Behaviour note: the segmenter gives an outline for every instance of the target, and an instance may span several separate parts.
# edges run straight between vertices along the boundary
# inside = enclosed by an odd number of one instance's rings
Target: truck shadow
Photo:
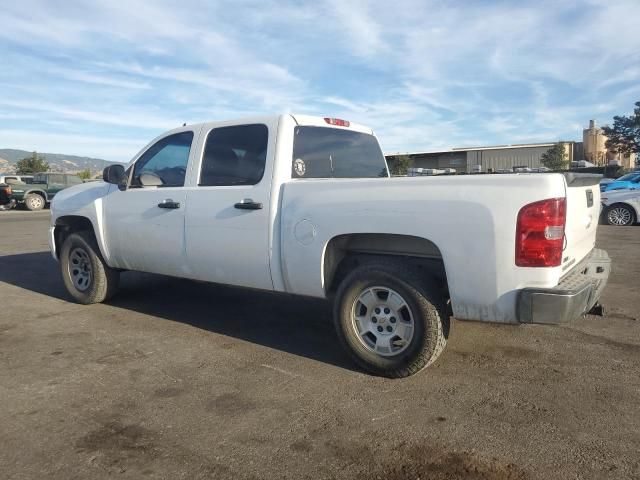
[[[232,337],[351,370],[358,371],[341,347],[333,327],[329,302],[317,299],[299,297],[217,285],[150,274],[127,272],[121,275],[121,287],[117,296],[107,304],[113,307],[136,312],[172,321],[180,322],[208,331]],[[0,281],[33,292],[64,300],[70,300],[61,281],[58,265],[47,252],[0,256]],[[30,300],[25,295],[25,303]]]

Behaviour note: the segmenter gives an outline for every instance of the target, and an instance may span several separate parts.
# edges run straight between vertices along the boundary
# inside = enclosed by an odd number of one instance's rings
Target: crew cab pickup
[[[42,210],[46,204],[51,202],[58,192],[68,187],[84,183],[77,175],[56,173],[37,173],[33,178],[32,182],[28,183],[18,183],[11,185],[5,190],[9,200],[32,211],[37,210]]]
[[[61,266],[63,280],[72,298],[85,304],[105,301],[116,293],[120,271],[132,270],[332,300],[338,337],[359,365],[376,374],[394,377],[409,376],[434,362],[444,348],[450,329],[449,318],[505,323],[564,323],[581,316],[596,304],[609,275],[610,261],[605,251],[594,248],[600,206],[599,177],[566,173],[532,173],[390,178],[382,151],[371,129],[344,120],[296,115],[284,115],[184,126],[161,135],[146,146],[126,168],[117,164],[106,168],[101,181],[66,189],[56,196],[51,209],[50,247]]]

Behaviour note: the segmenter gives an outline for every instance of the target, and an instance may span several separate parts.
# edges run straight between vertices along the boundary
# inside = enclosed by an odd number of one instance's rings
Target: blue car
[[[601,191],[606,192],[614,190],[629,189],[640,189],[640,171],[636,171],[631,173],[624,175],[614,181],[607,184],[601,185]]]

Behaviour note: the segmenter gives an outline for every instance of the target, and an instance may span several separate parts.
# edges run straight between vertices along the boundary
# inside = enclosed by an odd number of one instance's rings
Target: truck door
[[[186,205],[185,178],[195,132],[190,129],[163,137],[146,150],[133,165],[126,191],[112,186],[110,192],[104,199],[104,234],[108,251],[109,262],[112,266],[133,270],[179,276],[188,276],[185,257],[184,224]]]
[[[276,120],[264,123],[227,126],[202,130],[203,142],[200,168],[197,174],[197,185],[187,191],[186,234],[186,251],[192,278],[208,281],[268,290],[274,289],[270,272],[270,216],[271,176],[275,147],[277,124]]]

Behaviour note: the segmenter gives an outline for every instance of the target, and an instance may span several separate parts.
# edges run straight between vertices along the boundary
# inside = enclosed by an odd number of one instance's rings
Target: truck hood
[[[51,204],[51,212],[54,217],[63,214],[68,211],[75,211],[87,205],[95,200],[104,196],[108,193],[111,185],[101,181],[97,182],[90,182],[73,186],[62,190],[56,194]]]

